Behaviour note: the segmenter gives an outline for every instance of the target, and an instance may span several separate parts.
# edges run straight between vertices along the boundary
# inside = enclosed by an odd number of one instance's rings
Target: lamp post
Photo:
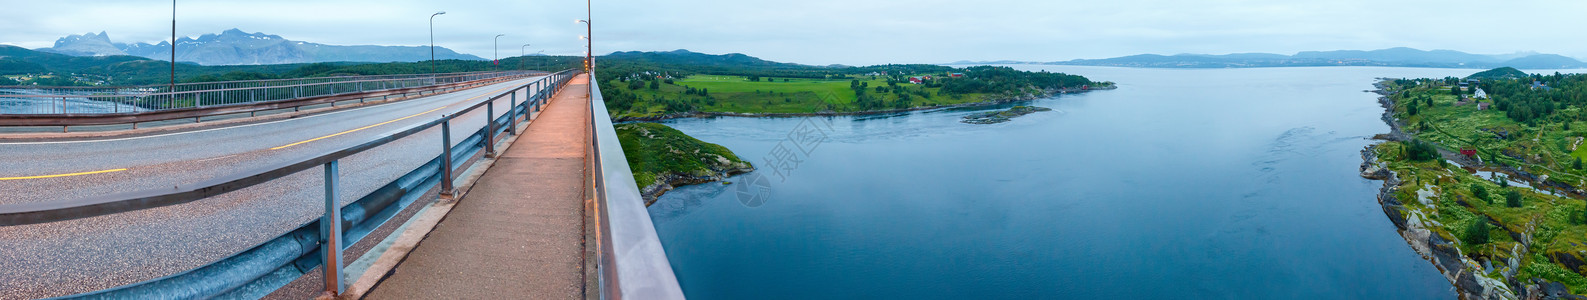
[[[435,16],[442,15],[447,12],[441,11],[433,14],[430,18],[430,39],[431,43],[430,48],[430,65],[432,69],[432,73],[436,73],[436,68],[434,64],[435,57],[434,46],[434,42],[433,21]]]
[[[590,20],[576,20],[576,23],[584,23],[587,27],[587,31],[586,35],[580,37],[587,41],[586,52],[585,68],[587,73],[593,71],[593,58],[592,40],[591,36],[592,32],[592,26]]]
[[[506,35],[504,34],[497,34],[493,39],[493,64],[499,67],[499,38]]]
[[[520,70],[524,69],[524,63],[526,59],[526,48],[530,46],[530,44],[525,44],[521,46],[520,65]]]
[[[176,62],[175,64],[176,50],[176,0],[172,0],[172,28],[171,49],[170,72],[170,81],[169,92],[175,93],[174,85]]]

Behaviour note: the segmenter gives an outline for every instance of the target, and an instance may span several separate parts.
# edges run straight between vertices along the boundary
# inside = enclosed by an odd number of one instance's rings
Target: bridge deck
[[[511,148],[499,155],[495,163],[423,241],[383,280],[365,296],[369,299],[570,299],[584,298],[584,205],[586,194],[586,161],[590,120],[586,75],[580,75],[554,96],[548,105]]]

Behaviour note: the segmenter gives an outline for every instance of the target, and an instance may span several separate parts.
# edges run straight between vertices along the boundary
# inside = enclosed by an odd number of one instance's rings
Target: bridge
[[[593,77],[567,69],[559,72],[493,72],[246,81],[106,88],[0,88],[0,167],[0,288],[3,298],[121,299],[270,298],[402,299],[491,298],[682,299],[682,294],[644,206]]]

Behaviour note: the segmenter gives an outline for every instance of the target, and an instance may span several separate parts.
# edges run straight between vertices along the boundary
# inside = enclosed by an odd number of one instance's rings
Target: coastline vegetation
[[[1112,82],[1095,82],[1082,76],[1059,73],[1021,71],[1006,67],[984,66],[962,68],[934,65],[880,65],[861,67],[839,66],[811,66],[771,62],[739,54],[711,55],[681,51],[669,52],[622,52],[613,54],[603,60],[599,80],[607,85],[602,91],[612,117],[617,120],[654,119],[693,113],[716,114],[808,114],[886,111],[1034,98],[1056,93],[1113,88]]]
[[[1491,271],[1484,276],[1500,281],[1530,284],[1534,278],[1565,284],[1573,294],[1587,294],[1587,210],[1580,187],[1587,185],[1587,173],[1578,162],[1587,152],[1580,144],[1587,133],[1581,122],[1587,121],[1587,74],[1527,75],[1513,69],[1497,69],[1465,78],[1419,79],[1397,79],[1383,82],[1394,118],[1403,122],[1409,141],[1379,143],[1374,149],[1379,160],[1402,180],[1391,196],[1406,206],[1399,216],[1448,240],[1459,240],[1460,253]],[[1532,184],[1511,184],[1510,178],[1524,179]],[[1513,258],[1516,268],[1509,267]]]
[[[753,170],[752,166],[725,147],[696,139],[668,126],[657,123],[626,123],[616,125],[615,129],[627,161],[632,171],[636,184],[641,190],[647,205],[655,201],[657,196],[676,185],[692,184],[719,180],[728,176]]]

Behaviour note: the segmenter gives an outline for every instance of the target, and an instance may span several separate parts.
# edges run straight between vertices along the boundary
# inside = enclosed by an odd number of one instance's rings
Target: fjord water
[[[1450,299],[1456,295],[1435,268],[1407,247],[1374,198],[1381,183],[1359,177],[1360,151],[1374,134],[1387,132],[1375,94],[1366,93],[1376,77],[1462,77],[1478,70],[1348,67],[1232,69],[1148,69],[1048,66],[1013,66],[1025,70],[1061,71],[1119,83],[1120,89],[1037,100],[1029,104],[1055,109],[990,126],[959,123],[959,117],[984,109],[946,110],[879,116],[818,118],[832,125],[827,139],[799,161],[785,179],[770,173],[768,155],[804,118],[727,118],[674,120],[666,123],[700,139],[723,145],[760,167],[770,195],[739,194],[737,189],[755,190],[742,174],[731,185],[711,184],[684,187],[666,194],[649,209],[683,289],[691,299],[807,299],[852,298],[923,299],[1028,298],[1117,299],[1163,298]],[[739,201],[765,197],[758,207]]]

